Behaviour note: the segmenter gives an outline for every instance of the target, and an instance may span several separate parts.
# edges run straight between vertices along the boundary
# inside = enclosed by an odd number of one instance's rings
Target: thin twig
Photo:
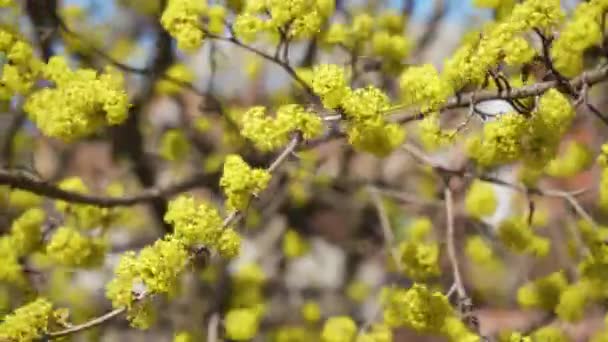
[[[75,325],[66,329],[60,331],[52,332],[48,333],[48,337],[51,339],[62,337],[95,327],[104,323],[122,314],[126,311],[126,308],[122,307],[113,310],[101,316],[95,318],[84,323],[79,325]]]
[[[452,269],[454,284],[459,300],[463,300],[467,298],[467,293],[462,281],[460,270],[455,247],[454,234],[454,223],[453,200],[453,195],[452,191],[447,183],[444,190],[444,194],[446,213],[446,219],[447,227],[446,231],[447,237],[447,253]]]
[[[372,186],[368,186],[368,191],[371,196],[373,202],[379,217],[383,235],[385,248],[389,254],[390,254],[398,269],[398,270],[402,270],[402,267],[400,259],[396,249],[394,245],[395,241],[394,235],[391,226],[390,221],[383,204],[378,190]]]
[[[207,342],[217,342],[218,340],[218,331],[220,320],[220,318],[219,313],[215,312],[217,313],[213,313],[209,320],[207,331]]]

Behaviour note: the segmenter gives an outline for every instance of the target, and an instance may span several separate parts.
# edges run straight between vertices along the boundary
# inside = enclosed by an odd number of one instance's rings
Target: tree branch
[[[557,80],[550,80],[552,81],[541,82],[522,87],[503,90],[494,90],[474,91],[456,96],[450,97],[439,111],[456,108],[465,107],[475,103],[491,100],[503,100],[516,99],[540,95],[552,88],[557,88],[561,83]],[[577,89],[585,85],[591,86],[608,79],[608,64],[598,69],[592,70],[587,70],[577,77],[570,81],[570,85],[573,89]],[[396,122],[403,123],[422,119],[426,113],[411,110],[399,115],[393,115],[392,119]]]
[[[196,174],[184,181],[176,184],[164,187],[154,187],[145,189],[137,195],[126,196],[122,197],[112,197],[84,194],[76,192],[64,190],[25,171],[17,170],[8,171],[0,169],[0,185],[7,185],[11,187],[29,191],[38,195],[69,202],[95,205],[101,207],[105,207],[128,206],[167,198],[172,196],[198,187],[209,186],[213,185],[218,178],[218,174]]]

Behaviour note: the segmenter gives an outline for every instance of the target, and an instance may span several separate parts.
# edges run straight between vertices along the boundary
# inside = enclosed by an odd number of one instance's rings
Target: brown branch
[[[502,100],[517,99],[540,95],[552,88],[556,88],[560,85],[560,81],[556,80],[551,80],[530,85],[503,91],[493,90],[475,91],[455,96],[449,98],[439,111],[469,106],[472,103],[476,103],[491,100]],[[573,89],[577,89],[586,84],[590,86],[606,80],[608,77],[608,65],[594,70],[587,70],[577,77],[570,81],[570,85]],[[396,122],[403,123],[422,119],[426,113],[418,111],[408,111],[402,114],[395,115],[391,118]]]
[[[69,202],[95,205],[101,207],[106,207],[127,206],[154,201],[159,199],[163,199],[198,187],[209,186],[213,185],[217,178],[217,174],[196,174],[189,178],[181,182],[165,187],[156,187],[148,188],[135,195],[120,197],[113,197],[85,194],[64,190],[51,183],[40,179],[30,173],[20,170],[4,170],[0,169],[0,185],[7,185],[11,187],[29,191],[38,195]]]

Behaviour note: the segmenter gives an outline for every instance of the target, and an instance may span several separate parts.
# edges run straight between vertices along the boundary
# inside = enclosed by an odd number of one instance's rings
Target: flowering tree
[[[474,0],[476,6],[490,8],[495,18],[466,34],[440,67],[416,62],[437,34],[446,9],[443,1],[436,1],[436,10],[417,40],[410,32],[408,20],[415,1],[403,1],[400,9],[389,9],[379,1],[287,0],[120,0],[111,5],[111,15],[53,0],[0,0],[0,102],[2,106],[0,189],[2,233],[0,237],[0,341],[32,341],[64,338],[126,340],[134,331],[151,330],[160,340],[189,341],[247,340],[348,342],[408,340],[439,338],[455,341],[575,341],[572,324],[603,316],[608,295],[608,226],[602,226],[608,206],[608,145],[603,145],[607,122],[601,92],[608,77],[607,0],[581,1],[569,7],[557,0]],[[488,309],[516,308],[521,315],[534,313],[530,324],[490,328]],[[104,158],[89,147],[108,148],[108,162],[87,173],[78,167],[79,154],[88,166]],[[608,340],[608,328],[599,323],[585,331],[595,341]],[[232,92],[225,89],[236,79],[250,85]]]

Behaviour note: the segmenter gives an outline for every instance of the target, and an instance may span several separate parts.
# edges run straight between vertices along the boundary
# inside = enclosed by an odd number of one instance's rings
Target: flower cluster
[[[423,146],[428,150],[433,150],[448,145],[454,141],[457,133],[456,129],[443,129],[441,126],[439,114],[438,112],[433,112],[425,115],[418,125],[418,136]]]
[[[452,308],[448,300],[441,292],[428,289],[426,285],[418,284],[414,284],[411,288],[407,289],[396,288],[386,289],[383,300],[384,304],[384,319],[387,324],[392,327],[405,326],[419,332],[436,333],[441,331],[447,317],[453,315]]]
[[[114,125],[119,124],[126,119],[129,106],[128,99],[123,87],[123,79],[121,74],[109,69],[104,74],[98,75],[96,71],[83,68],[73,71],[68,67],[67,62],[63,57],[54,56],[42,70],[44,77],[54,83],[55,87],[38,90],[29,96],[23,108],[29,116],[44,133],[52,137],[56,137],[69,141],[92,134],[105,124]]]
[[[572,142],[568,144],[563,153],[556,158],[550,161],[545,168],[545,173],[551,176],[564,178],[573,176],[586,169],[590,166],[593,161],[591,152],[584,143]]]
[[[24,212],[12,222],[10,233],[0,237],[0,257],[2,260],[2,265],[0,268],[0,281],[6,284],[13,284],[11,285],[26,287],[26,279],[24,275],[22,266],[20,262],[20,258],[36,250],[41,246],[42,238],[42,225],[45,219],[45,214],[41,209],[31,208]]]
[[[16,309],[12,314],[5,316],[0,324],[0,340],[11,342],[31,342],[40,338],[47,331],[53,311],[52,305],[46,298],[39,298],[29,303]]]
[[[180,161],[186,159],[190,151],[190,145],[188,140],[184,133],[182,129],[169,129],[162,135],[160,145],[159,152],[161,156],[165,159],[169,161]]]
[[[477,219],[492,215],[495,211],[497,206],[497,201],[495,191],[493,185],[490,183],[478,180],[474,180],[467,191],[465,199],[465,209],[468,214]]]
[[[405,17],[393,10],[388,10],[373,17],[368,12],[360,12],[353,15],[349,23],[333,22],[327,30],[323,38],[323,42],[330,46],[338,45],[351,50],[356,51],[361,54],[370,54],[377,57],[382,58],[382,69],[399,72],[402,69],[403,59],[407,57],[412,49],[413,44],[410,38],[404,35]]]
[[[265,113],[265,108],[260,106],[250,108],[243,116],[241,134],[245,137],[253,141],[256,147],[263,151],[271,151],[286,145],[289,140],[291,133],[295,131],[301,132],[303,139],[310,139],[318,136],[322,133],[323,125],[321,119],[314,113],[297,104],[288,104],[278,108],[275,118],[268,117]]]
[[[474,41],[463,45],[445,64],[445,76],[455,90],[459,89],[468,84],[480,84],[484,81],[487,71],[496,66],[503,61],[508,64],[520,64],[531,60],[535,53],[526,40],[521,37],[522,33],[535,28],[547,30],[559,24],[564,16],[560,6],[559,0],[528,0],[516,5],[509,16],[502,21],[485,29],[480,38]]]
[[[334,3],[326,0],[290,0],[286,1],[278,0],[269,0],[267,1],[247,1],[243,7],[241,12],[236,18],[233,27],[234,32],[237,37],[245,42],[251,42],[256,39],[257,34],[263,31],[275,32],[279,30],[285,30],[289,38],[308,38],[312,37],[318,33],[323,23],[334,11]],[[267,12],[271,18],[265,19],[260,15]]]
[[[226,337],[236,341],[248,341],[255,337],[259,329],[260,315],[259,310],[250,308],[243,308],[239,309],[232,309],[227,312],[225,319]]]
[[[200,244],[204,245],[208,248],[214,248],[224,257],[229,258],[238,254],[240,246],[240,238],[232,228],[223,228],[223,222],[216,208],[211,205],[204,202],[197,203],[193,197],[189,196],[180,196],[170,202],[166,213],[164,217],[165,222],[172,224],[174,228],[174,236],[188,246]]]
[[[148,294],[168,294],[175,291],[179,277],[185,268],[188,257],[188,252],[183,242],[172,236],[168,236],[141,250],[137,257],[134,252],[127,252],[123,254],[115,270],[115,276],[106,286],[106,296],[111,300],[114,307],[126,307],[129,312],[129,318],[134,326],[145,328],[152,324],[149,320],[151,315],[149,306],[144,303],[136,303],[135,283],[141,283]]]
[[[517,293],[517,300],[520,306],[527,308],[533,308],[542,309],[550,311],[554,309],[559,302],[561,293],[568,287],[568,282],[563,272],[556,272],[547,276],[539,278],[520,287]]]
[[[347,131],[349,143],[353,145],[355,148],[381,156],[387,155],[402,143],[405,138],[405,132],[398,124],[386,122],[386,112],[389,107],[389,100],[387,95],[379,89],[369,85],[369,87],[357,89],[349,93],[341,99],[341,107],[343,108],[347,121]]]
[[[416,281],[419,281],[438,276],[440,272],[438,261],[439,259],[439,245],[435,242],[429,241],[432,228],[432,223],[428,218],[422,217],[413,221],[408,228],[408,239],[400,243],[398,249],[400,263],[403,267],[403,270],[408,277]]]
[[[11,239],[12,249],[16,255],[21,256],[29,254],[39,247],[42,241],[42,226],[45,220],[46,215],[44,211],[38,208],[32,208],[24,212],[12,222],[10,234],[7,236]]]
[[[4,29],[0,29],[0,53],[5,56],[6,61],[2,66],[0,74],[0,101],[6,101],[16,94],[26,95],[30,91],[44,64],[34,55],[32,47],[27,43],[14,34]]]
[[[405,70],[400,77],[399,82],[403,99],[405,105],[416,105],[420,110],[424,112],[437,110],[453,92],[448,83],[440,77],[434,66],[430,64],[426,64],[421,66],[411,67]]]
[[[351,92],[347,82],[347,79],[344,68],[333,64],[322,64],[314,67],[312,71],[312,76],[311,85],[312,89],[321,99],[325,107],[332,109],[339,107],[344,98]]]
[[[551,89],[541,96],[538,106],[529,118],[514,112],[501,115],[497,120],[485,124],[482,135],[472,137],[468,142],[468,154],[482,166],[490,166],[507,163],[523,159],[524,163],[533,166],[543,166],[555,157],[561,138],[568,128],[575,114],[571,104],[566,97],[555,89]]]
[[[357,328],[355,323],[350,317],[346,316],[336,316],[328,319],[325,323],[322,330],[321,334],[321,338],[323,342],[346,342],[353,341],[357,334]]]
[[[188,51],[194,50],[200,47],[204,37],[204,33],[200,24],[200,16],[202,16],[207,8],[206,1],[192,0],[169,0],[165,9],[160,19],[162,25],[177,41],[179,48]]]
[[[599,44],[602,38],[602,29],[601,24],[603,15],[608,9],[608,5],[605,1],[599,0],[580,3],[575,9],[572,17],[561,31],[559,36],[552,45],[551,54],[555,68],[565,75],[570,77],[574,76],[582,70],[583,66],[583,52],[587,49],[595,45]]]
[[[51,260],[59,265],[74,267],[92,267],[101,265],[105,257],[107,249],[107,244],[104,238],[87,236],[76,229],[66,226],[61,226],[53,233],[46,247],[46,253]]]
[[[263,292],[267,277],[260,265],[250,262],[242,265],[236,270],[232,276],[232,293],[229,304],[231,308],[249,308],[259,310],[260,315],[265,311],[265,298]]]
[[[310,247],[305,239],[295,230],[290,229],[285,233],[282,244],[282,248],[284,255],[288,258],[296,258],[306,254]]]
[[[500,224],[498,230],[498,237],[506,247],[515,252],[520,253],[527,253],[535,256],[542,257],[548,254],[550,247],[550,241],[546,238],[536,235],[532,229],[528,224],[525,218],[521,217],[515,217],[504,220]]]
[[[220,186],[226,195],[226,208],[231,211],[247,209],[251,196],[257,194],[265,189],[271,177],[270,173],[263,169],[251,168],[239,155],[230,155],[226,157],[223,174],[220,180]]]

